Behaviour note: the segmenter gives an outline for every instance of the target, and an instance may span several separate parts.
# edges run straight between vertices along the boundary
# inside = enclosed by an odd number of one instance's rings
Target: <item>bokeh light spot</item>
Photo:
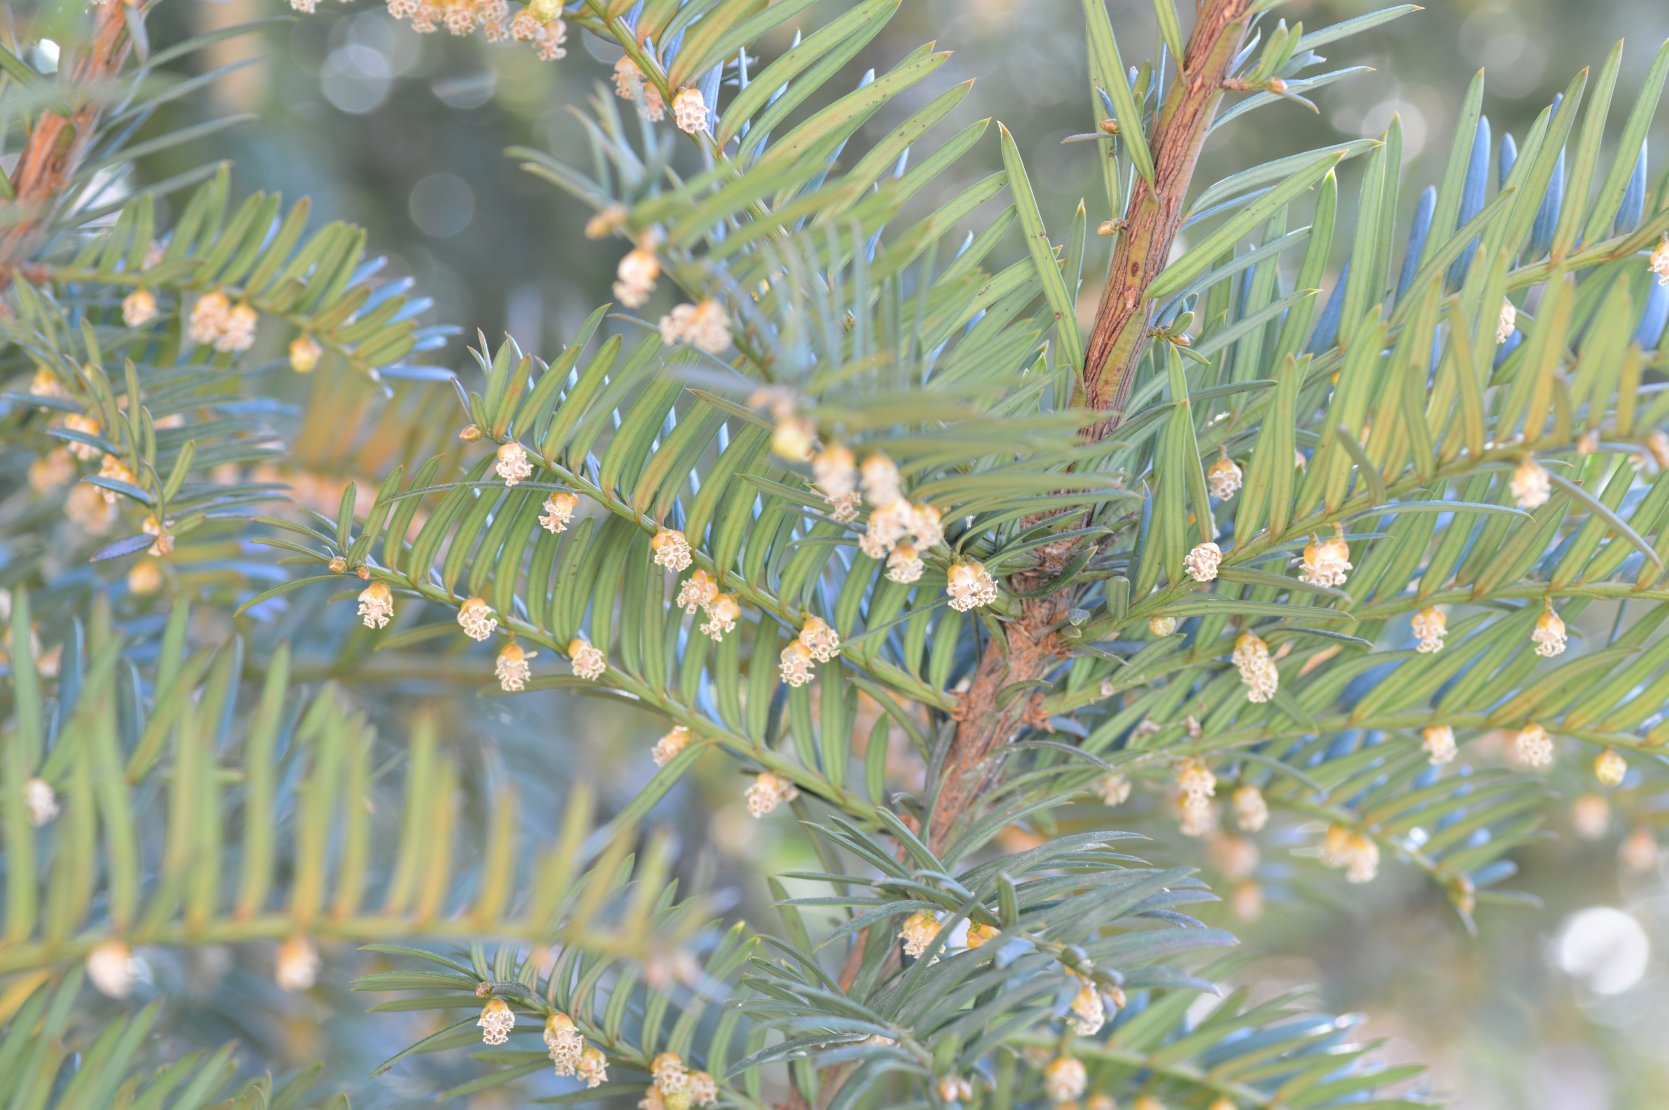
[[[497,87],[497,76],[493,71],[483,70],[478,72],[447,76],[433,81],[431,87],[433,94],[446,105],[454,109],[467,110],[481,107],[491,100]]]
[[[436,173],[425,177],[413,188],[409,201],[411,219],[426,235],[439,238],[453,237],[467,229],[472,221],[475,207],[474,192],[464,180],[450,173]]]
[[[1643,927],[1633,916],[1617,908],[1596,906],[1572,914],[1563,921],[1555,943],[1555,957],[1559,968],[1597,994],[1612,995],[1628,990],[1642,979],[1647,969],[1650,953],[1650,941]]]
[[[388,97],[392,81],[392,75],[388,60],[381,52],[361,44],[349,43],[331,51],[320,73],[321,89],[327,100],[336,108],[349,114],[366,114],[380,107]]]

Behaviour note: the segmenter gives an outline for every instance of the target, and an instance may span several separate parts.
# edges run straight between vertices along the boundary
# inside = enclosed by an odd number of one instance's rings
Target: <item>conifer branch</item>
[[[73,67],[66,87],[73,96],[85,96],[84,102],[66,112],[43,111],[25,142],[11,179],[13,213],[0,230],[0,293],[6,289],[36,240],[51,209],[78,168],[96,134],[105,106],[100,89],[122,69],[131,48],[127,19],[143,20],[145,5],[118,0],[105,0],[98,10],[92,39]]]
[[[1159,114],[1154,136],[1155,179],[1151,185],[1138,176],[1091,336],[1082,386],[1084,403],[1108,415],[1083,433],[1086,439],[1102,439],[1117,425],[1148,338],[1145,290],[1165,266],[1181,220],[1193,171],[1244,33],[1250,0],[1210,0],[1201,6],[1181,67]],[[951,826],[979,793],[992,770],[992,757],[1027,724],[1041,725],[1039,698],[1024,692],[1026,685],[1044,677],[1064,656],[1055,628],[1076,602],[1076,587],[1028,598],[1048,583],[1046,571],[1021,575],[1012,588],[1022,599],[1020,619],[1007,624],[988,642],[969,687],[956,708],[957,727],[945,757],[931,819],[930,845],[943,848]],[[1139,128],[1139,119],[1121,124]]]
[[[1120,422],[1136,369],[1148,346],[1146,289],[1166,266],[1182,217],[1195,166],[1242,41],[1251,6],[1250,0],[1209,0],[1200,7],[1181,67],[1160,111],[1152,143],[1155,173],[1152,184],[1137,175],[1088,345],[1083,380],[1083,402],[1108,416],[1087,431],[1089,438],[1101,439]],[[1140,126],[1140,121],[1119,121],[1126,127]]]
[[[967,85],[918,96],[945,57],[930,43],[861,77],[902,0],[389,1],[395,21],[558,57],[600,44],[614,83],[581,112],[592,166],[517,147],[511,157],[594,212],[585,233],[619,246],[615,305],[598,307],[548,364],[508,339],[455,379],[467,424],[457,448],[424,385],[392,396],[382,420],[336,374],[434,380],[441,368],[405,362],[448,335],[364,252],[368,234],[203,167],[159,181],[114,168],[206,136],[204,124],[155,137],[153,109],[190,89],[150,78],[225,32],[147,53],[139,0],[99,0],[52,76],[0,49],[0,98],[12,138],[0,225],[8,472],[30,478],[2,515],[16,535],[0,714],[0,829],[8,859],[0,942],[0,1105],[56,1091],[67,1105],[221,1105],[237,1075],[230,1048],[195,1064],[193,1022],[146,1034],[161,1007],[196,1006],[155,969],[205,944],[239,946],[289,992],[324,987],[317,941],[367,942],[378,963],[355,987],[398,994],[374,1009],[427,1016],[375,1070],[419,1090],[423,1055],[486,1045],[442,1102],[521,1084],[523,1100],[611,1100],[637,1086],[649,1110],[862,1110],[865,1106],[1050,1104],[1435,1105],[1356,1028],[1249,981],[1204,1007],[1241,961],[1202,959],[1262,906],[1373,878],[1381,861],[1440,885],[1460,916],[1525,897],[1503,885],[1561,786],[1578,786],[1577,833],[1623,825],[1622,867],[1654,865],[1669,690],[1669,396],[1651,387],[1669,317],[1669,211],[1643,150],[1669,67],[1666,44],[1614,144],[1608,123],[1622,49],[1512,138],[1493,142],[1475,82],[1441,180],[1420,196],[1405,246],[1401,130],[1263,160],[1202,189],[1191,182],[1213,127],[1344,78],[1319,49],[1414,10],[1403,4],[1319,30],[1273,18],[1271,0],[1204,0],[1155,2],[1162,61],[1127,66],[1103,0],[1084,0],[1094,127],[1113,256],[1088,335],[1074,321],[1090,227],[1083,202],[1054,235],[1006,128],[1002,173],[958,185],[947,171],[980,146],[989,119],[953,128]],[[585,787],[547,805],[551,750],[520,742],[544,705],[436,715],[416,700],[470,692],[589,692],[619,717],[664,717],[647,779],[599,816]],[[667,836],[640,837],[641,819],[711,820],[715,843],[764,879],[774,920],[678,897]],[[236,976],[215,986],[219,1010],[269,1010]],[[1342,202],[1332,165],[1360,156],[1359,205]],[[73,997],[156,995],[130,1018]],[[1168,841],[1150,866],[1118,842],[1146,831]],[[257,1101],[301,1108],[300,1087],[255,1084]],[[123,174],[120,199],[88,199],[92,172]],[[293,476],[294,513],[257,514]],[[286,340],[296,381],[270,389]],[[715,757],[752,780],[726,791]]]

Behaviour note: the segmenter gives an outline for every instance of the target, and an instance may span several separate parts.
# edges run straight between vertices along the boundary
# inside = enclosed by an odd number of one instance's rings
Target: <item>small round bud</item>
[[[573,672],[577,677],[590,681],[598,680],[607,669],[607,661],[603,651],[582,637],[576,637],[570,641],[567,650]]]
[[[1132,790],[1132,784],[1126,776],[1118,772],[1109,772],[1100,777],[1092,787],[1106,805],[1110,807],[1120,805],[1128,799]]]
[[[1232,498],[1243,485],[1243,470],[1224,453],[1207,470],[1206,476],[1210,494],[1219,500],[1227,500]]]
[[[1205,542],[1193,547],[1184,559],[1184,570],[1188,577],[1199,583],[1206,583],[1216,579],[1222,558],[1221,548],[1215,542]]]
[[[792,801],[799,796],[798,788],[789,780],[770,772],[763,772],[758,775],[745,793],[745,799],[748,810],[753,817],[760,818],[771,812],[783,803]]]
[[[627,217],[627,212],[623,205],[610,204],[589,219],[585,227],[585,235],[592,240],[605,238],[624,225]],[[630,58],[624,58],[625,61],[629,62]]]
[[[498,622],[487,602],[479,597],[471,597],[464,602],[457,615],[457,623],[470,638],[476,641],[484,641],[497,629]]]
[[[123,322],[127,327],[134,328],[141,327],[155,319],[158,313],[156,299],[147,289],[139,288],[127,295],[122,304],[122,314]]]
[[[581,1052],[575,1066],[575,1077],[583,1082],[587,1088],[594,1088],[607,1081],[607,1057],[596,1045],[588,1045]]]
[[[1422,729],[1422,748],[1427,753],[1430,764],[1437,766],[1452,762],[1457,753],[1457,745],[1453,728],[1447,725],[1430,725]]]
[[[31,826],[38,828],[43,827],[55,819],[61,810],[57,794],[49,782],[42,778],[36,777],[28,780],[24,788],[24,804]]]
[[[138,979],[140,967],[130,947],[121,941],[104,941],[93,948],[88,955],[85,964],[89,979],[98,991],[111,998],[120,999],[127,997]]]
[[[1531,637],[1537,655],[1545,657],[1553,657],[1563,653],[1567,646],[1567,632],[1565,624],[1555,611],[1549,606],[1538,618]]]
[[[1517,313],[1516,308],[1510,300],[1504,298],[1499,312],[1495,334],[1495,341],[1498,345],[1506,342],[1516,332],[1516,321]]]
[[[529,661],[538,654],[526,651],[512,639],[501,648],[495,662],[495,676],[504,692],[519,692],[524,690],[531,673]]]
[[[1669,234],[1666,234],[1652,252],[1649,258],[1649,270],[1657,276],[1658,285],[1669,285]]]
[[[1595,758],[1594,771],[1597,780],[1604,786],[1615,787],[1621,785],[1627,773],[1628,768],[1626,760],[1616,751],[1608,749]]]
[[[515,1016],[509,1005],[503,998],[495,997],[489,999],[483,1008],[476,1024],[482,1029],[482,1038],[484,1044],[497,1046],[505,1044],[515,1024]]]
[[[938,935],[939,923],[935,915],[924,910],[911,914],[903,924],[899,936],[903,941],[904,954],[913,958],[919,958]]]
[[[995,579],[980,561],[954,562],[948,570],[946,590],[951,608],[963,612],[994,603],[998,597],[999,590]]]
[[[679,129],[691,134],[696,134],[707,130],[709,112],[702,91],[693,85],[678,91],[674,96],[672,103],[675,124]]]
[[[779,654],[779,669],[781,680],[786,684],[792,687],[804,686],[813,679],[815,671],[813,653],[809,647],[798,638],[788,644]]]
[[[651,539],[650,544],[655,564],[675,573],[681,572],[690,566],[693,558],[691,546],[684,532],[674,529],[661,529]]]
[[[575,494],[559,490],[548,495],[543,506],[543,511],[539,519],[540,525],[547,531],[554,534],[563,532],[571,521],[578,507],[578,498]]]
[[[507,487],[513,487],[533,475],[534,468],[525,447],[519,442],[512,440],[502,444],[496,449],[495,472]]]
[[[742,614],[741,606],[736,595],[729,593],[716,593],[700,607],[708,619],[700,624],[700,631],[716,642],[723,642],[724,636],[734,630]],[[701,589],[693,577],[684,584],[686,588],[694,587],[693,591]],[[685,597],[685,589],[681,587],[679,598]]]
[[[136,562],[130,570],[127,579],[128,588],[135,595],[143,596],[157,593],[164,585],[164,579],[161,562],[153,558],[145,558]]]
[[[1525,510],[1533,510],[1546,504],[1551,496],[1551,482],[1547,471],[1536,460],[1527,458],[1515,469],[1510,482],[1510,490],[1518,507]]]
[[[1057,1103],[1069,1102],[1082,1096],[1087,1084],[1087,1070],[1081,1061],[1067,1056],[1059,1056],[1044,1068],[1044,1088],[1051,1100]]]
[[[394,609],[391,590],[385,582],[377,581],[371,583],[358,595],[358,613],[366,628],[379,629],[386,627],[391,621]]]
[[[1619,845],[1619,858],[1622,865],[1627,871],[1634,873],[1645,873],[1656,867],[1659,855],[1659,847],[1650,829],[1643,827],[1632,830]]]
[[[310,336],[302,335],[292,340],[289,346],[289,359],[291,367],[296,373],[308,373],[315,369],[322,356],[323,350],[320,344]]]
[[[1353,565],[1349,562],[1350,550],[1341,530],[1336,530],[1336,535],[1326,541],[1314,540],[1305,547],[1301,562],[1300,581],[1324,587],[1336,587],[1344,584]]]
[[[1596,840],[1606,835],[1611,819],[1611,807],[1605,796],[1590,791],[1579,796],[1573,801],[1571,809],[1571,821],[1576,835],[1585,840]]]
[[[773,452],[779,457],[791,462],[805,462],[811,459],[816,437],[816,428],[807,420],[790,417],[778,422],[773,433],[771,443]]]
[[[646,304],[660,274],[660,264],[653,250],[641,245],[624,255],[617,269],[617,279],[613,287],[614,296],[628,308],[640,308]]]
[[[829,662],[840,654],[840,638],[833,628],[820,618],[808,615],[797,638],[799,643],[803,644],[816,662]]]
[[[281,989],[292,992],[308,991],[315,985],[321,961],[318,951],[306,938],[297,936],[285,940],[278,949],[275,968],[275,980]]]
[[[1411,618],[1411,628],[1417,639],[1417,652],[1425,654],[1438,652],[1443,648],[1447,621],[1443,611],[1433,607],[1424,607]]]
[[[652,758],[657,766],[663,766],[687,748],[690,740],[690,732],[686,726],[679,725],[674,727],[657,741],[652,750]]]
[[[1554,760],[1554,746],[1551,738],[1543,727],[1535,723],[1528,723],[1515,737],[1515,756],[1520,763],[1529,768],[1540,769],[1550,767]]]

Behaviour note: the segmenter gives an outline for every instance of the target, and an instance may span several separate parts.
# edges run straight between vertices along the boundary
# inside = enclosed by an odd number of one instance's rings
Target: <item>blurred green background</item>
[[[619,246],[585,240],[578,203],[521,171],[502,152],[517,143],[588,159],[573,108],[601,92],[613,57],[574,33],[563,61],[542,63],[528,50],[420,35],[389,18],[379,5],[325,1],[316,15],[274,22],[227,42],[202,62],[251,61],[177,112],[255,117],[171,160],[141,167],[153,179],[209,158],[232,158],[241,187],[312,195],[319,218],[350,219],[367,227],[390,272],[414,277],[438,319],[465,330],[437,361],[463,372],[465,336],[510,333],[531,350],[550,353],[608,291]],[[1194,851],[1228,897],[1217,913],[1266,961],[1272,986],[1323,983],[1319,1004],[1335,1012],[1363,1011],[1390,1058],[1431,1061],[1434,1086],[1476,1110],[1576,1110],[1669,1107],[1669,894],[1650,844],[1665,807],[1654,796],[1578,800],[1584,775],[1557,784],[1555,834],[1523,861],[1516,887],[1538,892],[1541,908],[1484,907],[1475,939],[1440,894],[1392,858],[1374,885],[1355,889],[1313,883],[1314,864],[1295,862],[1280,834],[1264,835],[1268,873],[1309,867],[1311,882],[1237,886],[1214,861],[1226,853]],[[1319,115],[1288,104],[1233,122],[1212,139],[1201,180],[1306,147],[1381,132],[1395,112],[1402,119],[1411,182],[1435,180],[1466,83],[1480,66],[1489,72],[1486,112],[1500,128],[1519,133],[1582,65],[1598,65],[1618,38],[1628,38],[1618,100],[1631,99],[1658,43],[1669,34],[1669,9],[1660,0],[1437,0],[1425,11],[1328,48],[1333,63],[1375,71],[1318,92]],[[1064,228],[1078,199],[1099,192],[1090,146],[1060,144],[1091,125],[1077,0],[907,0],[890,29],[851,69],[851,81],[932,38],[955,52],[938,87],[978,78],[961,118],[994,115],[1018,136],[1050,227]],[[460,748],[478,751],[482,775],[514,777],[548,801],[561,796],[567,775],[582,772],[618,803],[651,771],[646,750],[661,729],[643,719],[557,694],[475,702],[473,679],[439,690],[434,679],[356,689],[396,748],[402,716],[415,698],[448,704],[450,734]],[[763,836],[741,807],[741,781],[734,766],[712,759],[658,809],[678,829],[689,870],[709,869],[721,890],[741,888],[733,909],[763,919],[763,894],[740,879],[761,867],[777,870],[810,862],[782,856],[791,841]],[[324,1057],[361,1076],[373,1060],[418,1036],[398,1015],[333,1017],[319,999],[280,999],[278,1027],[249,1031],[283,1046],[294,1065]],[[152,21],[152,39],[171,42],[191,33],[287,12],[281,0],[161,3]],[[1114,20],[1129,59],[1157,41],[1148,0],[1113,0]],[[442,440],[461,421],[449,395],[437,388],[402,397]],[[1282,14],[1311,28],[1372,10],[1360,2],[1296,0]],[[403,1067],[355,1105],[392,1105],[417,1092],[402,1082]],[[965,180],[999,166],[994,133],[961,167]],[[1134,802],[1114,825],[1168,821],[1156,799]],[[206,998],[203,1022],[258,1020],[248,1011],[216,1010]],[[321,460],[341,427],[307,428]],[[180,968],[220,983],[226,968]],[[1325,902],[1282,895],[1298,886]]]

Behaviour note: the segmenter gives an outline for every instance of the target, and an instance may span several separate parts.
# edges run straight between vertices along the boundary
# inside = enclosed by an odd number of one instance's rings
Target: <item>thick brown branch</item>
[[[1153,186],[1139,179],[1126,213],[1127,225],[1118,242],[1090,341],[1084,373],[1084,401],[1107,416],[1083,431],[1086,438],[1101,438],[1120,421],[1135,367],[1148,344],[1147,288],[1164,267],[1179,226],[1192,174],[1243,36],[1252,0],[1202,0],[1180,70],[1161,108],[1151,144],[1156,172]],[[929,825],[929,846],[944,849],[958,817],[970,808],[994,775],[1000,751],[1024,728],[1038,726],[1039,703],[1033,691],[1015,685],[1043,678],[1062,658],[1055,629],[1077,599],[1077,589],[1068,586],[1049,595],[1024,599],[1020,614],[987,647],[956,710],[957,725],[945,762]],[[1020,594],[1037,590],[1052,568],[1041,566],[1010,583]]]
[[[107,0],[96,11],[93,37],[71,66],[65,84],[66,98],[76,104],[69,113],[43,112],[28,135],[11,178],[13,210],[0,228],[0,291],[4,290],[34,247],[48,215],[84,158],[104,107],[99,90],[121,70],[131,45],[125,24],[130,5],[121,0]]]
[[[1125,215],[1126,227],[1117,244],[1088,346],[1084,372],[1084,401],[1107,416],[1089,432],[1099,439],[1120,421],[1135,372],[1148,344],[1148,303],[1144,292],[1164,268],[1184,213],[1184,204],[1194,169],[1244,34],[1250,0],[1206,0],[1201,6],[1180,70],[1162,106],[1153,136],[1155,179],[1152,186],[1138,176]]]
[[[956,711],[956,729],[942,769],[931,822],[929,845],[936,852],[944,849],[957,817],[970,808],[996,772],[998,752],[1026,726],[1042,723],[1035,718],[1038,702],[1035,691],[1023,688],[1003,693],[1013,685],[1043,677],[1061,658],[1053,628],[1072,602],[1069,594],[1063,593],[1022,602],[1020,619],[1004,625],[1004,635],[989,642]]]

